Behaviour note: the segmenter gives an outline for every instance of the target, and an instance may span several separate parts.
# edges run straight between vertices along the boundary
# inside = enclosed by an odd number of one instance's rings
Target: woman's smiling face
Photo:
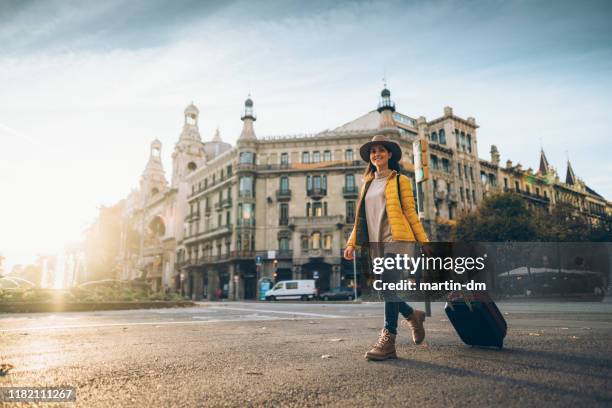
[[[391,156],[391,152],[390,152],[381,144],[374,144],[370,150],[370,160],[378,169],[381,166],[385,167],[388,166],[388,162]]]

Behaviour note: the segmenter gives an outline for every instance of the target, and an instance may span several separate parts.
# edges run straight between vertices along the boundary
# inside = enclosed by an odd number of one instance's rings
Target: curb
[[[112,310],[148,309],[163,308],[192,307],[196,306],[195,302],[187,301],[147,301],[143,302],[95,302],[61,303],[37,302],[20,302],[0,303],[0,313],[29,313],[74,312]]]

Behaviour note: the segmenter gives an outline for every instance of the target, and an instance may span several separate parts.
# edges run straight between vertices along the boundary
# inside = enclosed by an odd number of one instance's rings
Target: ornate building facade
[[[384,133],[398,141],[403,150],[402,172],[412,178],[420,216],[431,240],[449,240],[451,227],[463,213],[474,210],[485,196],[495,191],[512,190],[522,195],[530,206],[540,206],[547,210],[560,201],[571,203],[576,209],[594,220],[611,211],[611,204],[574,175],[569,162],[566,180],[562,182],[542,151],[537,171],[507,162],[500,166],[500,152],[491,145],[489,161],[478,156],[477,122],[473,117],[461,118],[449,107],[444,108],[442,116],[429,121],[423,117],[413,118],[396,111],[387,88],[382,91],[377,109],[339,127],[316,134],[278,137],[257,137],[255,131],[256,116],[251,98],[246,99],[242,116],[243,128],[235,146],[223,142],[218,131],[209,142],[202,142],[198,128],[199,111],[193,104],[186,108],[184,127],[173,152],[171,184],[167,182],[160,157],[161,142],[153,141],[149,161],[142,176],[139,189],[127,199],[122,245],[122,278],[131,279],[139,277],[149,280],[155,288],[176,291],[197,300],[205,298],[255,299],[258,295],[257,289],[259,280],[316,279],[319,290],[352,284],[353,264],[342,259],[342,251],[352,228],[364,164],[359,157],[358,148],[377,134]],[[415,185],[412,143],[419,138],[428,140],[429,179]]]

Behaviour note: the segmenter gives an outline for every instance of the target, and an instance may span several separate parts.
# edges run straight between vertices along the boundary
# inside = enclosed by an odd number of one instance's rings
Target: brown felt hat
[[[392,140],[388,137],[383,135],[376,135],[368,142],[361,146],[359,150],[361,158],[366,162],[370,164],[370,150],[373,145],[377,144],[381,144],[388,150],[392,153],[393,160],[400,161],[402,156],[402,151],[398,143]]]

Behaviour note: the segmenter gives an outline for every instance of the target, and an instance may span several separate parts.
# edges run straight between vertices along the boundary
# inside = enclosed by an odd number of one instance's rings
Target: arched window
[[[430,140],[433,142],[437,143],[438,141],[438,135],[435,131],[431,133]]]
[[[327,162],[332,160],[331,155],[331,151],[327,150],[325,150],[323,156],[323,160]]]
[[[310,156],[309,152],[303,152],[302,155],[302,163],[310,163]]]

